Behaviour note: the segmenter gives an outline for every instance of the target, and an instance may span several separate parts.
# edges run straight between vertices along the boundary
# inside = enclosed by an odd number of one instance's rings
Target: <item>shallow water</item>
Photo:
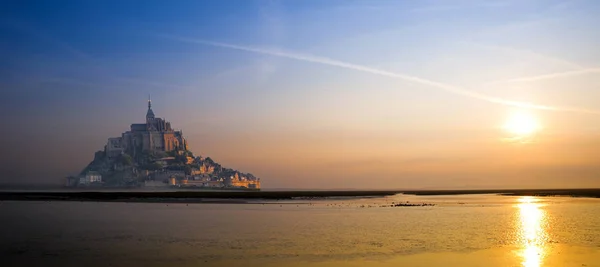
[[[529,267],[548,266],[600,266],[600,199],[517,197],[486,195],[448,196],[430,196],[424,197],[398,195],[384,198],[275,201],[255,204],[174,204],[63,202],[1,202],[0,209],[2,216],[0,260],[3,266],[281,266],[523,266]],[[434,207],[380,207],[384,205],[408,201],[412,203],[436,203]]]

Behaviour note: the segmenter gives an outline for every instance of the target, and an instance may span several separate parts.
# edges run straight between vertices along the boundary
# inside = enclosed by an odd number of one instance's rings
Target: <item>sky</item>
[[[108,137],[117,136],[145,118],[147,96],[151,95],[155,114],[170,121],[175,129],[181,129],[195,155],[209,156],[222,165],[260,176],[263,188],[324,189],[328,188],[401,189],[600,187],[600,30],[600,2],[592,0],[388,1],[291,0],[287,1],[58,1],[1,1],[0,6],[0,111],[1,129],[0,183],[59,183],[63,177],[80,172],[104,146]]]

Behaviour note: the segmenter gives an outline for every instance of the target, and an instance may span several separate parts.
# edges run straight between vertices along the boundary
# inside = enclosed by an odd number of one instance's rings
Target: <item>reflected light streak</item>
[[[522,266],[527,267],[540,267],[546,252],[545,247],[547,239],[547,234],[544,226],[547,219],[544,212],[540,207],[541,206],[537,201],[539,200],[533,197],[526,196],[519,199],[518,209],[519,207],[520,229],[519,238],[523,247],[521,254],[523,260],[522,262]]]

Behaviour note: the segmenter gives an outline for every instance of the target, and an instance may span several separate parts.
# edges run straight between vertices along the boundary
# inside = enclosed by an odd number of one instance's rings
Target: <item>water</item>
[[[485,195],[420,197],[399,195],[394,197],[359,199],[297,200],[250,204],[161,204],[139,203],[47,202],[1,202],[0,207],[2,217],[0,263],[4,266],[281,266],[522,266],[528,267],[551,266],[600,266],[600,199],[517,197]],[[414,203],[436,203],[434,207],[379,207],[383,205],[407,201]]]

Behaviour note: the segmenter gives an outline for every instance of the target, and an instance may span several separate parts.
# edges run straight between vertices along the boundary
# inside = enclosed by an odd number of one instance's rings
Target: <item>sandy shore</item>
[[[337,197],[380,197],[393,195],[399,193],[396,191],[245,191],[240,191],[236,192],[228,191],[180,191],[178,192],[0,192],[0,200],[39,201],[92,201],[115,202],[150,202],[159,203],[166,202],[189,203],[246,203],[251,200],[283,200],[300,199],[307,200],[316,198]]]
[[[600,262],[597,260],[600,256],[600,251],[596,248],[572,246],[556,244],[542,248],[543,253],[534,255],[527,254],[525,248],[511,247],[504,247],[488,249],[462,253],[458,252],[423,253],[408,255],[400,255],[396,257],[383,257],[378,260],[358,259],[323,261],[306,261],[298,260],[293,262],[272,260],[256,261],[246,261],[244,266],[252,267],[257,266],[271,267],[283,265],[293,267],[307,266],[314,267],[359,267],[364,266],[385,267],[408,266],[419,267],[442,266],[460,266],[469,267],[492,266],[534,266],[557,267],[571,266],[576,267],[600,267]],[[233,261],[223,261],[221,262],[215,262],[205,265],[214,267],[229,266],[235,266]]]
[[[521,189],[519,190],[437,190],[415,191],[191,191],[157,192],[82,192],[0,192],[0,200],[35,201],[91,201],[114,202],[139,202],[162,203],[170,202],[181,203],[247,203],[252,200],[281,200],[302,199],[307,200],[318,198],[363,197],[383,197],[397,194],[424,195],[446,195],[479,194],[521,195],[542,196],[600,197],[600,189]]]
[[[401,191],[405,194],[416,195],[454,195],[477,194],[498,194],[503,195],[526,196],[560,196],[583,197],[589,197],[600,198],[600,188],[584,188],[582,189],[514,189],[492,190],[432,190],[410,191]]]

